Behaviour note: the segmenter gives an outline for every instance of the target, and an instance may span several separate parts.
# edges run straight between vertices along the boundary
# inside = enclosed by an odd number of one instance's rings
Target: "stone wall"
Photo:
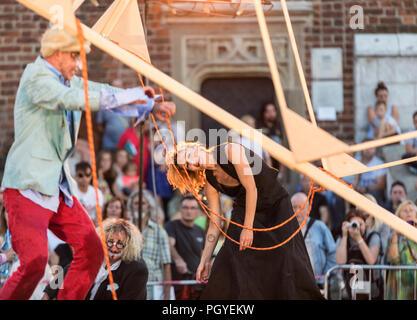
[[[389,89],[389,104],[397,107],[400,115],[399,122],[402,133],[411,129],[415,130],[412,119],[412,115],[417,109],[417,34],[364,34],[366,35],[356,35],[355,40],[355,115],[356,141],[359,142],[364,138],[368,128],[366,118],[366,108],[373,103],[375,99],[374,94],[375,83],[379,81],[383,81]]]
[[[355,34],[381,33],[385,34],[404,33],[417,33],[417,0],[363,0],[355,1],[313,0],[314,16],[312,25],[305,30],[306,53],[305,66],[308,82],[311,82],[310,48],[338,47],[343,49],[343,73],[344,107],[343,112],[338,112],[336,121],[318,122],[320,127],[330,132],[340,139],[352,142],[355,138],[355,115],[354,72],[355,61],[354,48],[354,38]],[[353,6],[359,6],[363,8],[364,16],[364,29],[353,29],[349,26],[353,15],[349,12]],[[369,86],[371,96],[378,81]],[[361,117],[365,116],[361,112]]]

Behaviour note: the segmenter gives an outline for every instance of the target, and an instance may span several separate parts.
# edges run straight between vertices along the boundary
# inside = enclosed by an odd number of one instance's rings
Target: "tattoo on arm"
[[[207,240],[208,242],[212,242],[215,241],[215,236],[212,234],[208,234],[207,236]]]

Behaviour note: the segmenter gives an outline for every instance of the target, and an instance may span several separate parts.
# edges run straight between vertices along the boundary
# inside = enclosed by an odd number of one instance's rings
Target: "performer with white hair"
[[[148,269],[144,259],[141,258],[143,246],[143,238],[138,228],[128,221],[124,219],[107,218],[103,223],[104,233],[109,256],[113,279],[113,285],[117,291],[117,296],[119,300],[142,300],[146,299],[146,285],[148,278]],[[90,290],[85,300],[112,300],[112,294],[110,288],[110,280],[105,261],[104,261]],[[63,290],[51,285],[58,282],[60,277],[56,276],[44,290],[43,300],[51,300],[56,299],[58,292]],[[69,265],[64,268],[64,273],[68,271]],[[99,227],[96,232],[100,232]]]

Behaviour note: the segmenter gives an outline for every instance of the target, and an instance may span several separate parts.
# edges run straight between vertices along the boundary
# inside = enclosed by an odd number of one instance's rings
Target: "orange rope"
[[[220,226],[216,223],[207,210],[211,213],[225,221],[233,224],[245,229],[253,231],[269,231],[277,229],[283,226],[293,219],[305,206],[309,201],[309,209],[306,217],[296,231],[288,238],[284,241],[274,246],[263,248],[258,248],[249,246],[245,248],[256,250],[271,250],[279,247],[289,242],[302,228],[305,224],[310,214],[315,193],[325,189],[314,187],[314,184],[311,180],[310,184],[310,188],[307,199],[301,207],[289,218],[283,222],[275,226],[268,228],[253,228],[242,225],[223,216],[215,212],[201,201],[195,190],[188,190],[198,202],[207,216],[225,237],[237,244],[240,245],[240,243],[233,239],[224,232]],[[167,154],[168,154],[168,149],[161,135],[153,114],[151,114],[151,118],[157,132]],[[168,127],[175,150],[177,151],[177,147],[169,119],[167,119]],[[126,50],[145,62],[152,66],[152,64],[139,55],[129,50]],[[323,168],[319,168],[341,182],[346,183]],[[174,167],[182,181],[187,185],[185,180],[180,173],[177,167],[175,165]],[[138,77],[142,87],[145,87],[142,76],[138,72]],[[163,102],[165,101],[162,88],[158,85]],[[185,174],[190,182],[191,180],[185,167],[183,164]]]
[[[273,246],[260,248],[259,247],[245,246],[243,247],[250,249],[258,251],[263,251],[272,250],[282,246],[289,242],[292,238],[296,236],[298,232],[302,229],[306,222],[309,216],[311,209],[312,205],[312,201],[311,201],[309,205],[309,209],[305,218],[294,233],[285,240]],[[208,213],[207,213],[205,208],[203,208],[204,211],[209,218],[211,222],[215,223],[214,224],[225,237],[240,246],[240,242],[237,241],[232,238],[226,234]],[[311,200],[314,198],[314,193],[320,190],[320,188],[314,188],[312,187],[313,189],[313,196]],[[292,219],[295,215],[292,218],[288,219],[285,223]],[[311,181],[311,186],[314,184]]]
[[[307,198],[307,199],[303,204],[293,215],[283,222],[275,226],[268,228],[254,228],[248,227],[228,219],[210,209],[209,207],[202,202],[201,203],[209,212],[229,223],[231,223],[244,229],[246,229],[252,231],[261,231],[259,232],[271,231],[279,228],[285,225],[286,224],[295,217],[300,211],[304,209],[304,208],[308,201],[312,202],[314,197],[312,188],[310,188]],[[315,190],[314,193],[318,191],[320,190]]]
[[[307,220],[311,210],[315,192],[322,191],[322,188],[317,188],[313,186],[313,182],[311,180],[310,185],[310,190],[309,194],[312,193],[311,200],[309,204],[309,209],[305,218],[297,230],[288,238],[282,242],[273,246],[261,248],[257,247],[247,246],[243,247],[247,248],[260,251],[272,250],[284,245],[290,241],[302,228],[305,224]],[[189,190],[196,199],[202,206],[203,210],[210,220],[225,237],[236,244],[240,245],[240,243],[229,236],[225,233],[222,229],[208,213],[206,210],[205,206],[199,198],[195,191],[192,189]],[[305,205],[308,199],[298,211],[297,209],[297,213],[280,225],[281,226],[289,222]],[[180,174],[177,167],[175,165],[174,167],[184,183],[185,182],[184,178]],[[234,221],[224,218],[228,222],[236,224]],[[262,229],[256,229],[259,231],[266,231],[268,230]],[[255,229],[244,227],[254,231]],[[189,178],[187,171],[185,170],[186,174]],[[211,209],[210,211],[214,213]]]
[[[91,112],[89,101],[88,92],[88,82],[87,61],[86,54],[84,46],[85,41],[83,33],[79,19],[76,19],[77,30],[78,32],[78,37],[80,44],[80,55],[82,63],[82,73],[84,89],[85,99],[85,108],[87,128],[88,139],[90,154],[91,165],[92,169],[92,175],[93,185],[95,190],[96,204],[96,208],[98,220],[101,236],[101,242],[103,249],[106,262],[107,269],[109,276],[109,283],[110,283],[113,300],[117,300],[117,297],[114,286],[114,282],[111,270],[110,269],[110,261],[109,259],[102,221],[102,216],[101,209],[99,204],[98,187],[96,166],[95,157],[94,143]]]
[[[298,210],[288,219],[282,223],[273,227],[261,229],[248,227],[226,218],[218,214],[212,210],[202,202],[197,193],[193,190],[188,190],[194,197],[198,202],[207,216],[225,237],[237,244],[240,245],[240,243],[233,239],[225,233],[219,225],[215,222],[207,211],[208,210],[216,216],[220,218],[229,223],[234,224],[242,228],[247,229],[253,231],[270,231],[282,227],[290,221],[304,208],[311,196],[309,208],[307,216],[303,222],[300,226],[289,238],[282,242],[274,246],[265,248],[259,248],[248,246],[247,248],[255,250],[271,250],[279,247],[289,242],[301,229],[304,225],[310,213],[315,192],[323,190],[320,188],[314,188],[311,181],[311,187],[307,199],[299,210]],[[158,127],[154,117],[151,113],[151,118],[162,143],[167,154],[168,154],[168,149],[161,135]],[[168,125],[171,137],[176,151],[176,144],[173,135],[169,119],[168,120]],[[175,165],[174,167],[175,169],[185,184],[186,184],[184,179]],[[187,170],[184,170],[186,174],[189,181],[192,181],[188,174]],[[140,74],[138,73],[140,81],[143,84],[142,78]],[[161,87],[159,87],[162,97],[163,95]],[[185,169],[185,165],[183,165],[184,169]]]

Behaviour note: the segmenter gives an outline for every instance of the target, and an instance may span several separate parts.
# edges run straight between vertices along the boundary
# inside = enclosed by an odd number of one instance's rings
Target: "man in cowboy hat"
[[[74,249],[74,260],[65,278],[63,289],[59,293],[58,299],[84,299],[94,280],[103,260],[103,252],[99,238],[89,217],[73,194],[74,182],[70,174],[67,162],[74,148],[80,123],[81,113],[85,108],[83,80],[75,75],[80,66],[79,52],[81,48],[78,39],[61,28],[54,26],[46,30],[41,39],[41,55],[34,62],[27,65],[22,75],[16,97],[14,112],[15,140],[8,154],[2,184],[4,190],[4,202],[8,215],[9,227],[12,237],[12,246],[18,255],[21,263],[18,269],[7,281],[0,292],[0,299],[28,299],[43,275],[48,258],[47,228]],[[156,103],[152,88],[142,88],[121,89],[89,81],[88,92],[91,111],[110,110],[120,113],[128,112],[129,116],[137,116],[140,120],[153,112],[160,121],[175,114],[175,106],[172,102]],[[87,42],[85,48],[87,53],[91,50]]]

